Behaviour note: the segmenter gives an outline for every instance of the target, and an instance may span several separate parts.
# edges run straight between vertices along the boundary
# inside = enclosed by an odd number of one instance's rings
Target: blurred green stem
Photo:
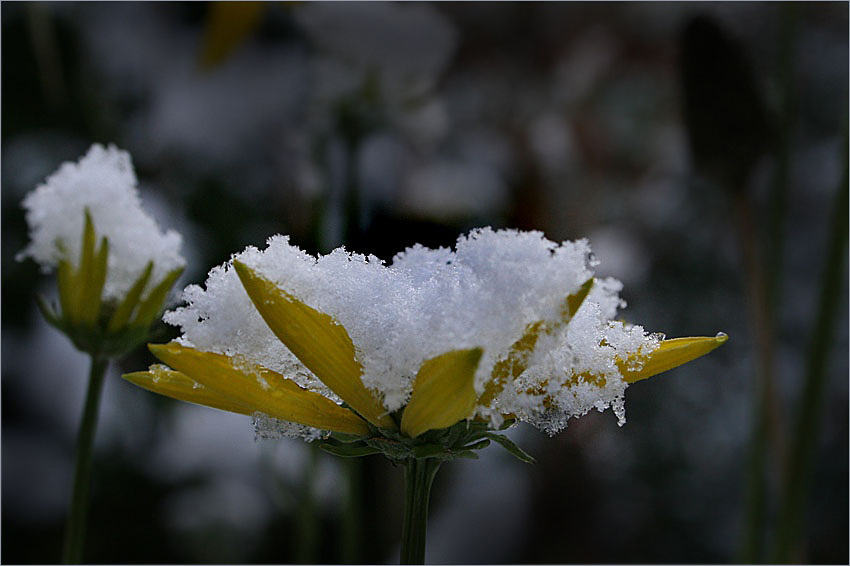
[[[71,505],[64,543],[63,562],[67,564],[79,564],[81,560],[87,519],[91,469],[94,439],[102,389],[108,363],[108,359],[92,354],[88,390],[83,415],[77,439],[75,472]]]
[[[839,311],[848,233],[848,207],[850,203],[848,196],[848,134],[845,128],[843,150],[843,169],[841,182],[832,209],[831,230],[822,278],[818,311],[809,345],[806,378],[798,412],[795,434],[788,459],[788,471],[778,518],[774,549],[772,560],[778,563],[801,563],[804,559],[805,518],[807,514],[806,501],[818,442],[819,418],[827,376],[826,369],[836,315]]]
[[[736,204],[748,286],[747,293],[751,310],[753,333],[757,351],[756,405],[748,475],[748,495],[746,528],[742,559],[743,563],[754,563],[760,560],[766,513],[767,496],[770,486],[767,481],[769,471],[776,470],[782,478],[783,444],[780,435],[780,417],[779,404],[774,384],[773,345],[774,338],[772,309],[767,295],[766,272],[759,249],[753,214],[747,196],[742,193],[737,196]]]
[[[764,543],[763,539],[768,518],[769,494],[773,492],[767,481],[771,470],[778,469],[779,481],[785,481],[787,470],[783,465],[785,448],[780,428],[780,406],[773,384],[773,343],[775,330],[776,312],[782,292],[782,277],[784,246],[784,226],[790,175],[790,149],[796,103],[794,76],[797,6],[793,1],[782,5],[778,69],[778,78],[781,97],[778,128],[774,150],[776,168],[772,186],[765,229],[764,254],[765,262],[761,260],[759,235],[755,227],[754,217],[745,193],[741,195],[738,204],[742,241],[750,286],[749,293],[759,361],[757,398],[748,476],[748,494],[746,530],[741,559],[747,564],[761,561]]]
[[[308,446],[308,461],[304,471],[302,490],[302,496],[299,503],[295,533],[295,563],[302,564],[312,564],[317,562],[318,522],[318,516],[316,507],[315,486],[318,469],[318,459],[320,450],[317,444],[311,442]]]
[[[63,106],[67,98],[67,91],[62,72],[61,52],[57,40],[57,34],[50,11],[52,8],[42,2],[32,2],[27,4],[28,20],[32,46],[36,61],[36,68],[44,97],[49,106],[54,109]]]
[[[405,505],[403,519],[400,564],[424,564],[426,541],[427,521],[431,487],[441,461],[431,458],[411,458],[406,461],[405,468]]]
[[[790,149],[796,113],[796,97],[794,76],[798,9],[797,2],[786,2],[781,5],[781,24],[779,44],[778,79],[781,99],[778,117],[778,129],[776,137],[775,156],[776,166],[768,214],[766,255],[768,272],[766,283],[769,304],[775,308],[782,293],[781,282],[784,246],[784,221],[786,212],[790,175]]]
[[[341,563],[348,564],[355,564],[360,562],[360,530],[359,526],[362,514],[360,497],[361,492],[362,460],[357,458],[343,458],[342,463],[346,481],[346,492],[342,520],[341,553]]]

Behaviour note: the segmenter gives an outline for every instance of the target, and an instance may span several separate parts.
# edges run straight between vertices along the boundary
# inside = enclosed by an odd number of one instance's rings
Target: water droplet
[[[728,339],[728,335],[726,333],[722,332],[718,332],[715,337],[717,339],[715,340],[724,341]]]

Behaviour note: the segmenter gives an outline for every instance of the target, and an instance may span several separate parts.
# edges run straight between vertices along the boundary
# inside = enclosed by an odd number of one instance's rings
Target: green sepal
[[[454,457],[459,458],[463,458],[467,459],[478,460],[479,458],[478,454],[470,450],[461,450],[463,451],[458,451],[454,453]]]
[[[64,332],[64,327],[58,314],[53,309],[45,297],[37,293],[35,296],[36,303],[42,315],[50,325]]]
[[[535,463],[536,461],[533,457],[524,451],[506,436],[494,433],[486,433],[486,437],[498,443],[512,455],[518,459],[526,463]]]
[[[127,324],[134,310],[138,304],[145,287],[152,273],[154,264],[150,260],[141,276],[137,279],[115,311],[109,321],[107,328],[107,332],[115,332]]]
[[[489,438],[485,438],[463,447],[466,450],[479,450],[485,448],[489,446],[491,442]]]

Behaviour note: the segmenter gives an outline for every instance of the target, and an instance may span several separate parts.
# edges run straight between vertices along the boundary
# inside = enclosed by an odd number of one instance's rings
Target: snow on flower
[[[403,438],[414,438],[430,430],[447,428],[465,419],[474,419],[495,430],[506,419],[523,419],[552,434],[563,428],[569,418],[612,406],[623,423],[623,395],[628,383],[659,373],[707,353],[725,341],[725,337],[666,340],[639,327],[612,320],[623,305],[618,280],[593,278],[590,247],[586,240],[556,244],[539,233],[482,228],[459,238],[454,249],[431,249],[418,245],[401,252],[387,265],[375,257],[337,250],[317,258],[290,244],[287,236],[271,236],[264,251],[251,246],[209,273],[205,289],[192,284],[183,293],[187,305],[165,314],[164,321],[181,327],[183,335],[170,345],[151,345],[152,351],[171,368],[159,365],[124,377],[142,386],[170,396],[231,411],[276,417],[255,419],[267,437],[270,429],[315,438],[317,428],[365,437],[380,431],[393,438],[399,428]]]
[[[23,200],[30,229],[30,243],[17,258],[32,257],[47,272],[64,260],[77,267],[83,244],[82,238],[87,210],[98,238],[106,237],[109,243],[108,268],[103,294],[103,300],[122,299],[144,272],[149,262],[154,263],[151,281],[162,281],[169,273],[184,266],[186,260],[180,255],[181,235],[171,229],[162,233],[154,220],[142,208],[130,155],[112,145],[94,144],[77,163],[66,162]]]

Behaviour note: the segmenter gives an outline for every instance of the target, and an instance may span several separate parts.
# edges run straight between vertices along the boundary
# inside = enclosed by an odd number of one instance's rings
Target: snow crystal
[[[282,438],[299,438],[310,442],[327,437],[329,432],[319,429],[297,423],[274,418],[259,412],[252,414],[252,421],[254,428],[255,436],[255,440],[276,440]]]
[[[459,238],[454,249],[429,249],[418,244],[396,255],[388,266],[376,257],[347,252],[342,248],[316,258],[291,245],[287,236],[271,236],[264,251],[253,247],[233,256],[305,303],[333,317],[350,335],[363,368],[362,382],[378,394],[388,412],[402,408],[409,398],[415,375],[425,360],[452,350],[477,347],[485,349],[475,379],[476,390],[482,393],[495,367],[531,324],[547,320],[549,330],[541,332],[524,373],[506,386],[489,407],[478,407],[478,414],[498,424],[503,414],[512,413],[552,433],[564,427],[568,418],[612,406],[622,422],[625,387],[617,363],[638,352],[647,352],[659,342],[640,327],[612,321],[618,309],[626,305],[619,297],[620,283],[613,279],[596,279],[588,298],[567,324],[559,323],[565,299],[591,277],[592,255],[587,240],[557,244],[546,239],[542,233],[482,228]],[[243,357],[280,373],[303,386],[339,401],[270,331],[241,286],[231,262],[211,270],[204,289],[192,285],[183,292],[188,305],[165,314],[165,321],[182,327],[181,341],[198,349]]]
[[[137,180],[129,154],[111,145],[107,147],[96,144],[76,163],[66,162],[42,184],[27,196],[22,203],[30,229],[30,244],[18,256],[18,260],[31,256],[46,272],[57,266],[61,259],[66,259],[76,266],[80,256],[86,208],[90,213],[98,238],[106,236],[109,243],[108,274],[104,289],[104,299],[120,299],[140,276],[149,261],[154,260],[152,280],[158,282],[169,272],[184,265],[185,261],[180,254],[181,236],[173,230],[161,233],[155,221],[142,209],[137,188]]]

